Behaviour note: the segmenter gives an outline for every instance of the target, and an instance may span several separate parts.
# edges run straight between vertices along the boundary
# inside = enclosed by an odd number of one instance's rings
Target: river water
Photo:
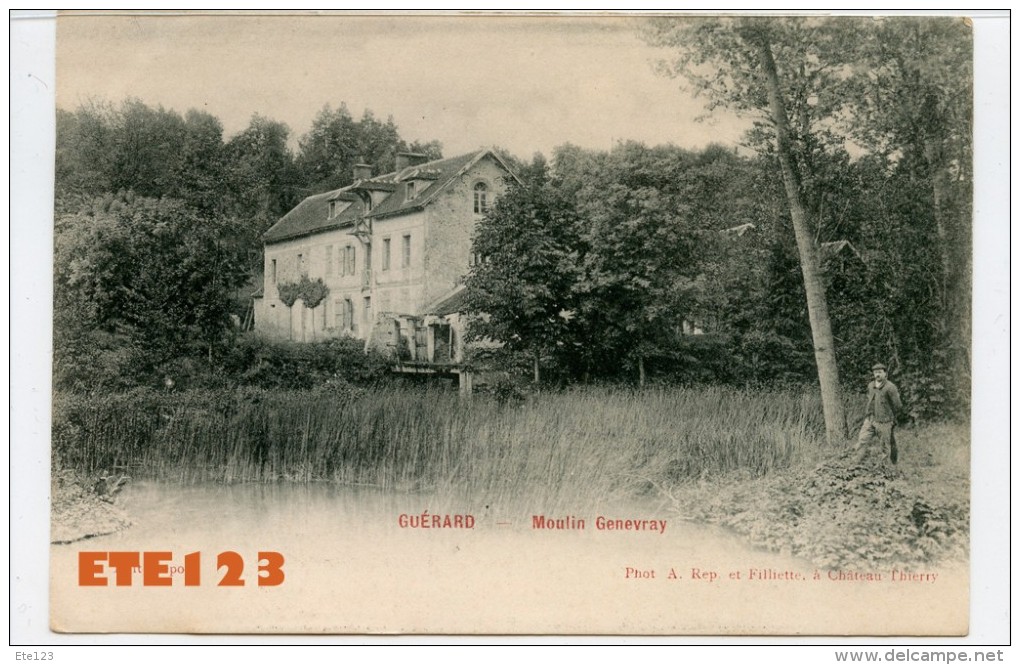
[[[584,529],[535,529],[535,511],[462,504],[425,495],[321,484],[176,485],[138,482],[123,493],[118,503],[135,521],[125,532],[51,548],[51,627],[71,632],[363,633],[692,634],[961,634],[967,630],[967,570],[894,571],[817,571],[809,562],[754,549],[724,530],[685,522],[660,502],[632,503],[544,515]],[[143,574],[132,574],[129,586],[81,586],[81,552],[170,552],[171,565],[183,567],[187,553],[198,553],[199,584],[186,587],[183,574],[174,570],[170,587],[145,586]],[[401,517],[425,513],[473,517],[473,528],[406,528]],[[257,585],[260,551],[282,554],[282,582],[272,586]],[[228,568],[217,568],[217,556],[236,551],[244,586],[219,586]],[[665,519],[665,531],[598,529],[599,517],[645,526]],[[101,566],[92,578],[113,578],[113,572]]]

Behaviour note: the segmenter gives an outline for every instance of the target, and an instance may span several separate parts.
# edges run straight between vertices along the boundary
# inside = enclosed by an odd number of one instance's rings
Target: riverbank
[[[54,469],[51,480],[51,544],[66,544],[89,538],[117,532],[130,527],[132,522],[125,512],[101,497],[89,486],[85,477],[72,471],[64,469]]]
[[[900,449],[900,464],[858,463],[852,450],[846,449],[826,455],[819,463],[799,465],[755,479],[740,471],[709,480],[676,485],[669,492],[677,512],[683,519],[723,526],[739,533],[756,547],[804,558],[823,568],[867,571],[893,568],[918,569],[968,559],[970,526],[969,444],[966,429],[960,425],[943,425],[902,431],[896,434]]]
[[[633,500],[665,497],[680,519],[725,526],[757,546],[807,559],[822,567],[922,566],[967,556],[969,529],[969,438],[964,425],[934,425],[898,430],[901,462],[896,466],[863,466],[825,446],[819,398],[810,391],[755,391],[710,387],[684,390],[662,387],[641,390],[596,386],[530,394],[520,401],[504,401],[480,394],[465,402],[452,392],[389,388],[359,395],[292,391],[191,391],[179,393],[135,392],[102,396],[58,395],[53,446],[67,467],[86,477],[100,469],[130,469],[135,478],[183,485],[203,482],[226,483],[327,482],[335,485],[427,494],[437,501],[557,514]],[[123,528],[114,508],[72,483],[60,489],[72,537],[84,537]]]

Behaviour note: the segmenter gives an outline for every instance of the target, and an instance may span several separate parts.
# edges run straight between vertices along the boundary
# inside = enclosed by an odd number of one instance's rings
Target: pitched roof
[[[509,171],[502,159],[490,150],[482,150],[459,156],[433,161],[356,182],[346,187],[308,197],[291,210],[263,235],[263,240],[267,244],[321,232],[352,226],[359,217],[380,218],[422,208],[434,199],[447,185],[468,168],[487,155],[491,155]],[[389,191],[394,192],[375,206],[371,212],[365,213],[363,203],[355,192],[369,189]],[[340,200],[351,204],[332,218],[328,217],[330,200]],[[407,182],[417,181],[419,189],[415,198],[407,200]]]
[[[467,293],[465,285],[459,284],[426,307],[424,311],[426,315],[433,315],[441,317],[464,311],[468,303]]]

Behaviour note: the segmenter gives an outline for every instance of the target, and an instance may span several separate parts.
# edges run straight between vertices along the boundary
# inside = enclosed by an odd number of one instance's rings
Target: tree
[[[129,193],[96,199],[76,214],[60,216],[56,224],[54,267],[56,362],[75,361],[70,353],[100,336],[120,337],[122,346],[136,348],[151,368],[176,357],[210,350],[230,326],[231,292],[244,280],[243,254],[232,240],[237,234],[238,221],[204,214],[177,200],[141,198]]]
[[[811,50],[817,44],[839,39],[842,35],[806,21],[758,19],[718,19],[709,21],[676,21],[660,20],[652,22],[646,35],[655,44],[681,49],[682,55],[666,73],[686,76],[717,105],[726,105],[739,111],[758,111],[769,121],[796,239],[804,282],[828,441],[835,442],[846,436],[846,421],[834,341],[816,242],[817,227],[805,202],[802,174],[806,166],[809,178],[812,152],[819,137],[811,131],[813,114],[833,108],[824,102],[818,110],[812,110],[812,98],[823,94],[827,73]],[[782,79],[776,64],[777,49],[784,65]],[[798,120],[798,135],[794,136],[790,121],[791,115]],[[705,75],[704,66],[714,71]]]
[[[579,215],[584,219],[583,236],[587,249],[582,264],[584,275],[575,288],[580,297],[579,323],[598,331],[604,358],[628,358],[636,365],[640,385],[646,381],[645,358],[670,354],[683,323],[692,320],[704,285],[703,275],[705,255],[702,248],[714,216],[694,214],[695,207],[713,208],[714,197],[703,189],[705,172],[698,168],[694,154],[671,146],[649,147],[630,141],[584,161],[573,147],[557,163],[557,172],[578,183],[575,199]]]
[[[180,157],[172,163],[175,169],[171,176],[169,188],[161,195],[181,199],[200,211],[211,213],[228,210],[229,193],[226,172],[228,168],[224,148],[222,124],[216,117],[206,112],[190,109],[185,113],[183,142],[178,148]]]
[[[115,110],[107,103],[93,101],[78,107],[74,112],[58,108],[56,114],[55,175],[55,196],[58,212],[73,212],[86,200],[101,193],[110,191],[112,187],[112,164],[114,145],[114,122]]]
[[[476,233],[475,248],[486,260],[474,269],[468,283],[474,310],[487,315],[476,327],[476,332],[506,342],[511,349],[527,349],[536,367],[538,357],[549,358],[570,377],[614,377],[636,368],[638,383],[645,383],[647,359],[654,357],[667,363],[686,357],[680,338],[683,325],[714,312],[705,275],[713,263],[720,229],[733,225],[733,218],[742,218],[748,205],[747,163],[728,150],[713,146],[697,154],[671,146],[648,147],[637,142],[620,143],[611,152],[591,151],[567,144],[556,149],[550,168],[540,156],[525,172],[525,185],[510,189]]]
[[[136,99],[129,99],[123,103],[114,119],[114,140],[110,191],[133,191],[144,197],[179,196],[178,178],[183,172],[183,153],[181,149],[187,138],[187,130],[183,118],[175,112],[160,107],[153,109]]]
[[[345,104],[334,110],[327,104],[316,117],[309,132],[301,138],[296,163],[308,194],[333,189],[352,184],[354,165],[361,163],[372,165],[377,173],[385,173],[394,170],[396,153],[402,151],[422,152],[430,159],[441,158],[441,145],[438,141],[407,143],[401,136],[391,116],[384,122],[379,121],[371,110],[366,110],[360,120],[355,121]]]
[[[232,215],[245,220],[244,237],[249,247],[249,264],[253,274],[261,273],[262,257],[261,236],[296,204],[299,175],[291,152],[288,146],[289,128],[283,123],[255,114],[251,119],[247,128],[229,140],[224,149]]]
[[[541,381],[541,356],[572,344],[570,333],[571,312],[574,308],[573,288],[578,275],[577,220],[569,201],[564,199],[550,180],[545,161],[536,157],[531,167],[522,174],[523,183],[512,182],[507,190],[476,228],[472,251],[480,259],[472,269],[466,281],[468,312],[476,316],[469,332],[473,338],[486,338],[502,342],[510,351],[525,350],[532,356],[534,382]]]
[[[950,232],[961,221],[954,218],[969,207],[969,191],[960,191],[972,178],[972,44],[970,28],[960,19],[914,18],[881,21],[875,29],[864,34],[851,53],[855,66],[854,75],[846,81],[844,88],[850,94],[853,113],[844,124],[847,133],[877,154],[897,162],[902,160],[916,169],[919,161],[924,170],[914,174],[925,178],[930,188],[936,230],[942,255],[942,290],[948,289],[954,263],[968,264],[969,251],[952,257],[953,241],[964,240]]]
[[[423,155],[429,161],[442,159],[443,155],[442,143],[438,140],[424,141],[416,141],[407,146],[407,151]]]
[[[883,162],[888,171],[904,174],[910,187],[900,189],[916,202],[913,219],[930,223],[927,243],[937,252],[938,264],[926,280],[935,279],[937,299],[925,298],[931,320],[939,327],[935,332],[948,351],[954,376],[969,376],[970,340],[972,154],[973,44],[971,28],[962,19],[935,17],[904,17],[876,22],[872,29],[863,33],[841,57],[854,65],[842,88],[852,112],[844,115],[843,130]]]
[[[73,112],[58,110],[55,190],[59,212],[75,212],[82,203],[96,196],[123,191],[132,191],[148,198],[170,197],[181,200],[204,212],[229,210],[231,198],[225,173],[227,168],[220,120],[208,113],[191,109],[183,117],[174,111],[161,108],[153,109],[138,100],[128,99],[118,109],[107,103],[93,102],[81,106]]]

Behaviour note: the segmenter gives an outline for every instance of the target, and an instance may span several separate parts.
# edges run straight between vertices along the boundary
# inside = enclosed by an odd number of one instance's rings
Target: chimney
[[[360,163],[354,165],[353,173],[353,177],[355,181],[371,178],[372,174],[372,166],[368,164]]]
[[[428,159],[425,154],[403,151],[396,154],[395,169],[398,172],[410,166],[416,166],[425,163]]]

